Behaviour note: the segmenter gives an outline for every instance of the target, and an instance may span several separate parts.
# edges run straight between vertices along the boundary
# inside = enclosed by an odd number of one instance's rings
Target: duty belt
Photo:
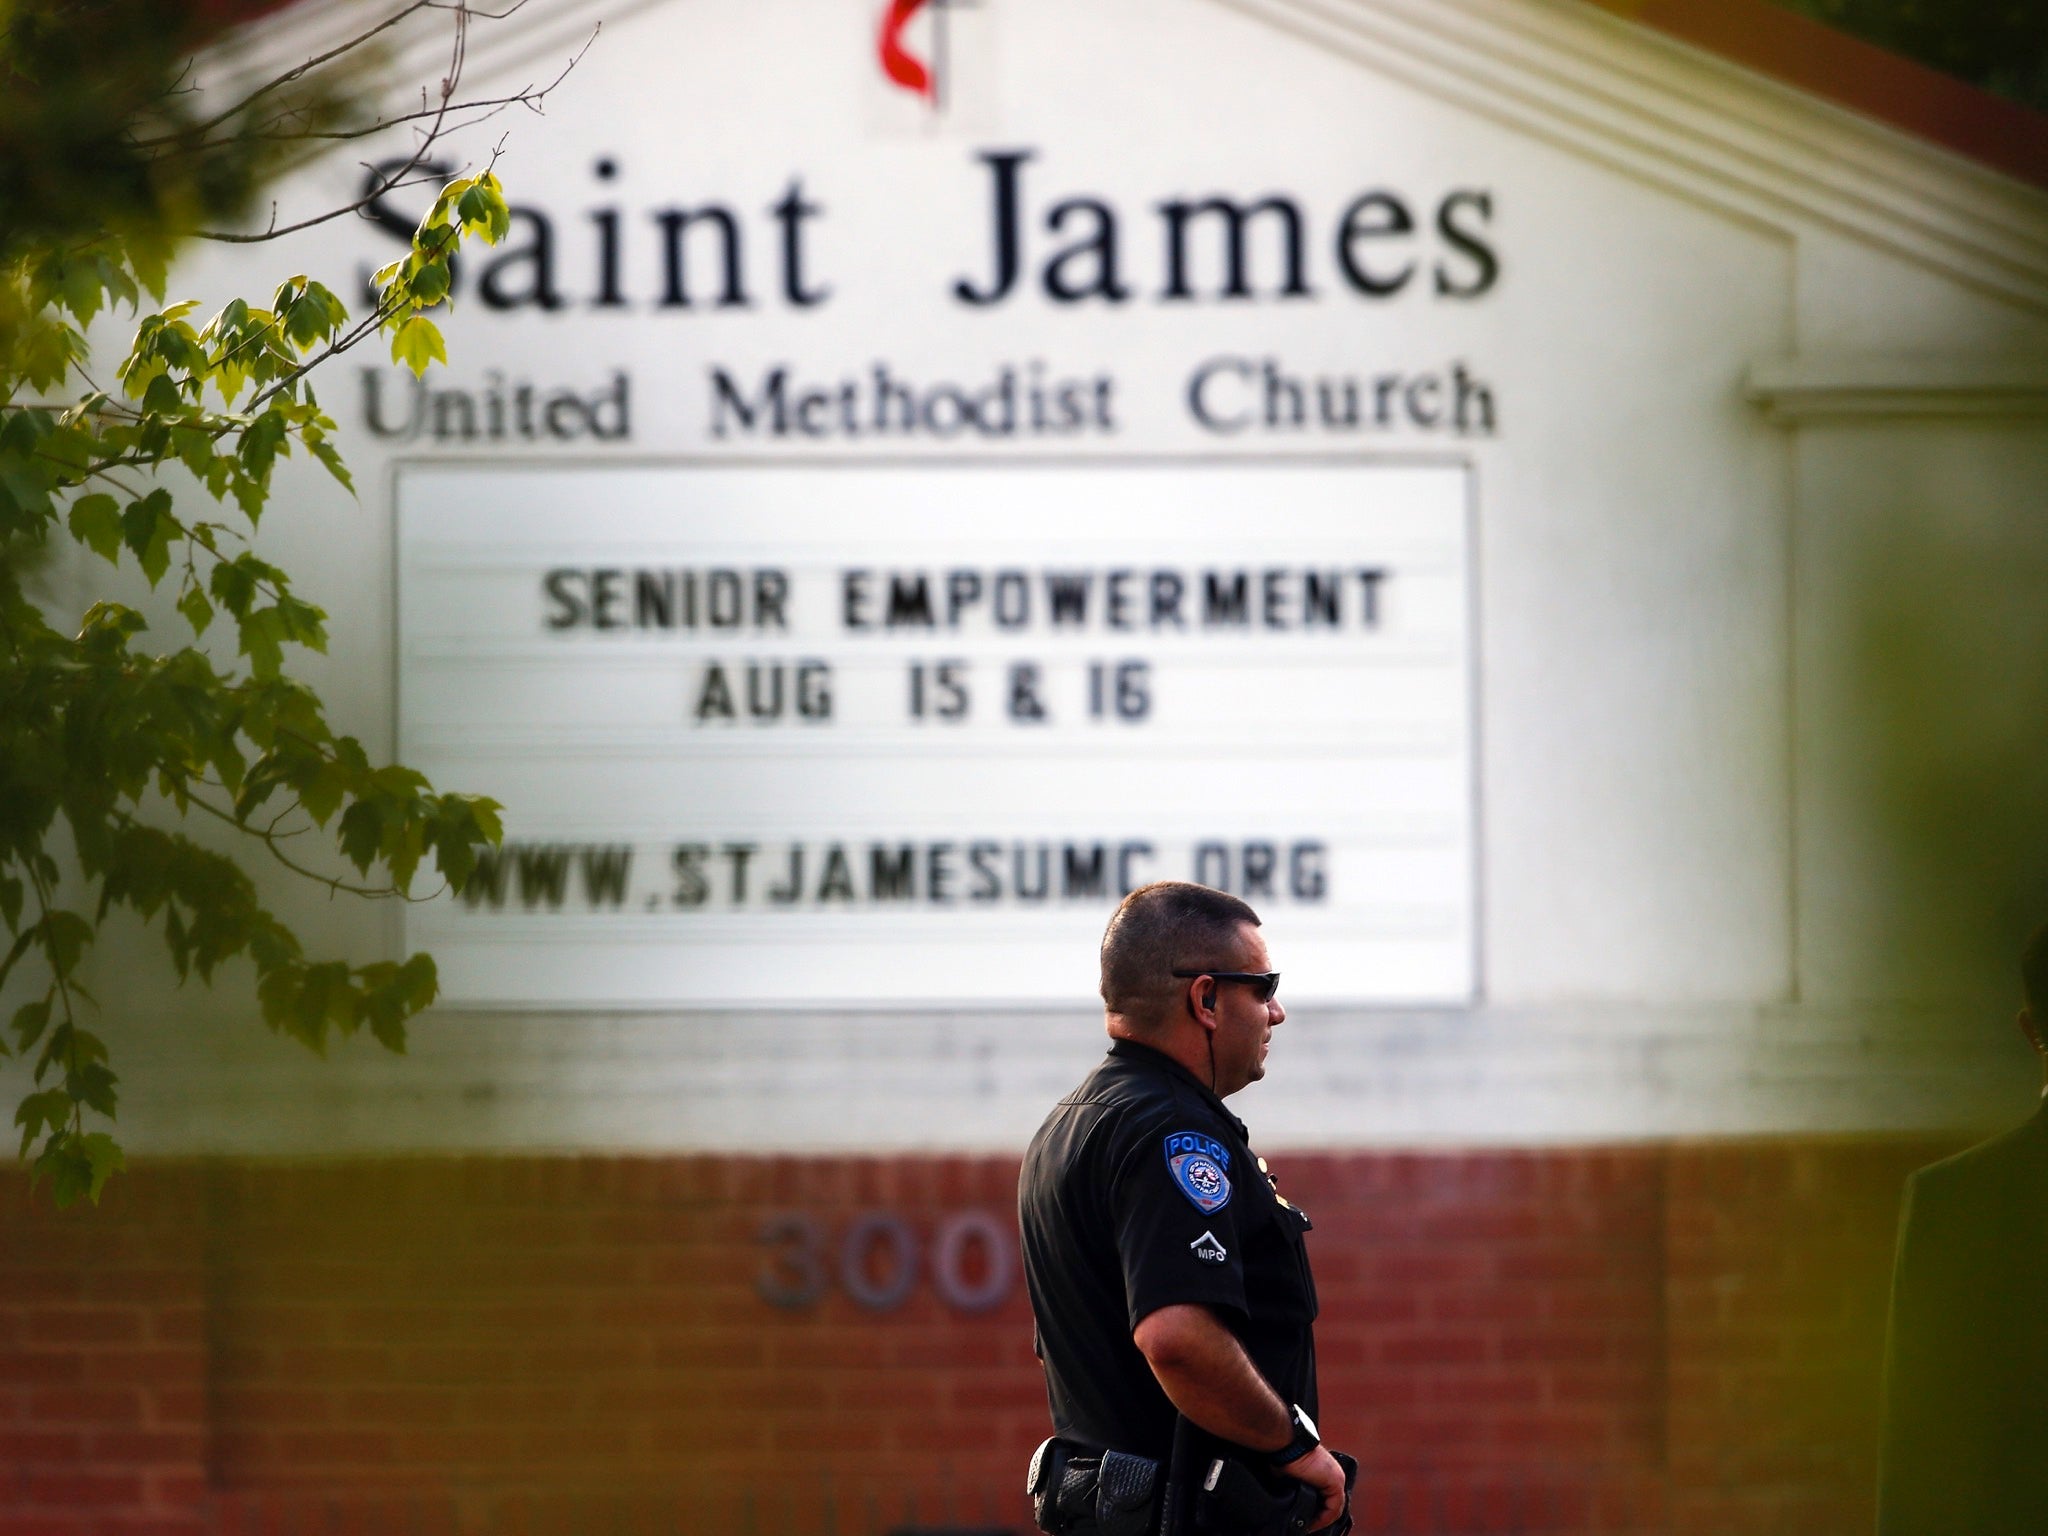
[[[1055,1436],[1040,1444],[1030,1460],[1026,1490],[1032,1501],[1035,1523],[1048,1536],[1302,1536],[1319,1508],[1320,1499],[1311,1486],[1283,1476],[1269,1476],[1228,1455],[1203,1458],[1194,1448],[1199,1436],[1183,1417],[1177,1425],[1172,1460],[1165,1467],[1156,1459],[1114,1450],[1099,1451]],[[1351,1521],[1348,1496],[1356,1473],[1356,1462],[1338,1454],[1346,1475],[1347,1505],[1327,1536],[1349,1536]]]

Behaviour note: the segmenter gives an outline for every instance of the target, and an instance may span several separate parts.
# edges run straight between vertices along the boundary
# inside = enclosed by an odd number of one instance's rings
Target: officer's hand
[[[1343,1470],[1327,1448],[1318,1445],[1306,1455],[1279,1469],[1285,1475],[1308,1484],[1318,1492],[1321,1502],[1315,1520],[1307,1529],[1311,1532],[1322,1530],[1334,1523],[1343,1513],[1346,1500],[1345,1476]]]

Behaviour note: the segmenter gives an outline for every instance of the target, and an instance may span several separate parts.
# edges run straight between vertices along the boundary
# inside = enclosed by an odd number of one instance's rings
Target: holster
[[[1027,1474],[1027,1493],[1032,1501],[1035,1525],[1049,1536],[1147,1536],[1156,1529],[1161,1468],[1156,1460],[1116,1451],[1099,1453],[1053,1436],[1041,1444],[1033,1454]]]
[[[1303,1536],[1321,1504],[1318,1494],[1310,1485],[1229,1457],[1216,1457],[1210,1462],[1194,1501],[1194,1527],[1203,1536]],[[1345,1473],[1346,1504],[1337,1521],[1317,1536],[1349,1536],[1352,1526],[1350,1498],[1357,1475],[1357,1461],[1342,1453],[1332,1453]]]

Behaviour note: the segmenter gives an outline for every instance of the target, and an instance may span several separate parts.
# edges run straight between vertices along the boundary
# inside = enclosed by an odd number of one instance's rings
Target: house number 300
[[[765,1253],[755,1288],[762,1299],[779,1309],[802,1310],[819,1304],[833,1283],[858,1306],[877,1313],[893,1312],[908,1301],[923,1269],[940,1301],[957,1312],[979,1313],[1000,1305],[1015,1284],[1015,1252],[1008,1225],[986,1211],[965,1211],[948,1216],[933,1230],[928,1252],[922,1252],[918,1234],[906,1219],[886,1212],[862,1216],[847,1224],[836,1240],[826,1223],[809,1216],[792,1214],[770,1217],[757,1234]]]

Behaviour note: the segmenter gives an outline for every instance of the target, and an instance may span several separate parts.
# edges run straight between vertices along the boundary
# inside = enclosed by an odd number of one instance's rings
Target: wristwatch
[[[1320,1436],[1315,1423],[1298,1404],[1291,1407],[1292,1435],[1287,1445],[1265,1454],[1268,1463],[1277,1468],[1289,1465],[1310,1453],[1320,1445]]]

